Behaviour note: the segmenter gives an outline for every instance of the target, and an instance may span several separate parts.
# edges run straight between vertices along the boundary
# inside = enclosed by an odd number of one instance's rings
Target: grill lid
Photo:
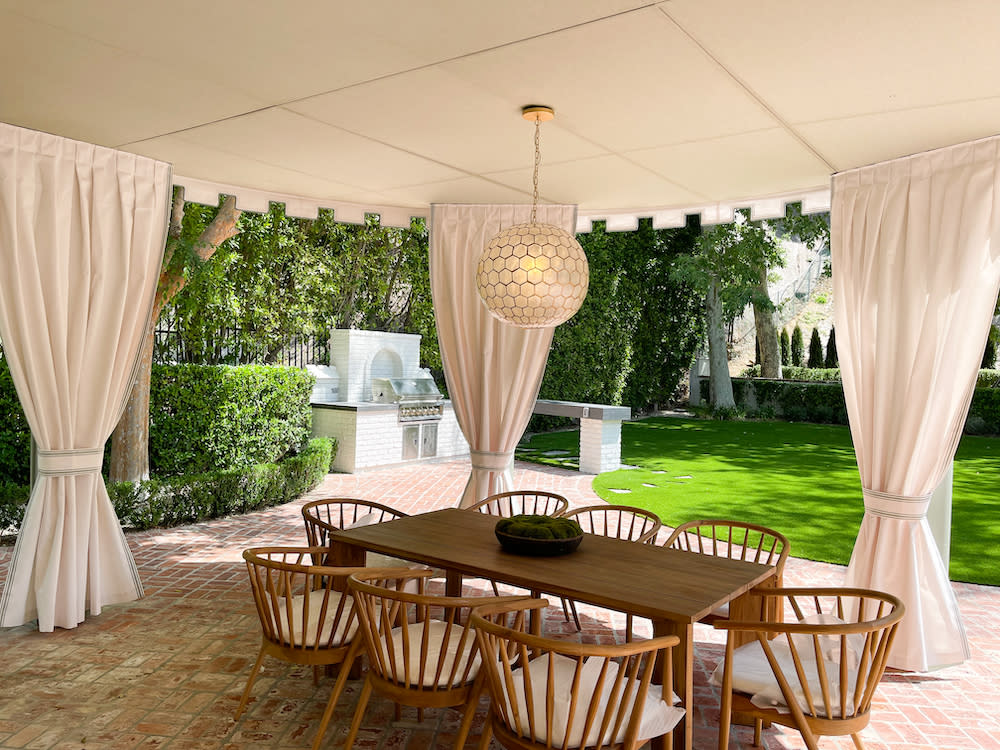
[[[372,383],[373,401],[381,403],[409,403],[414,402],[435,403],[444,399],[431,376],[424,377],[398,378],[373,378]]]

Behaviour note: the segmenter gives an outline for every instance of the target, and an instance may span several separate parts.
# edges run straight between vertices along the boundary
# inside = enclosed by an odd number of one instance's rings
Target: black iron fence
[[[180,331],[172,327],[160,327],[154,330],[153,362],[160,364],[172,364],[176,363],[241,365],[260,364],[301,367],[311,364],[328,365],[330,360],[329,337],[324,335],[288,334],[268,337],[272,343],[264,345],[240,329],[232,328],[223,328],[210,337],[199,336],[197,342],[193,344],[186,340]]]

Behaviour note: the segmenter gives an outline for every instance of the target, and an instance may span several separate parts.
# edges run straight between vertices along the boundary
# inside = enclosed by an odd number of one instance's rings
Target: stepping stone
[[[650,473],[657,474],[665,474],[668,473],[664,470],[655,470]]]
[[[623,464],[619,467],[622,469],[628,469],[633,470],[641,468],[640,466],[624,464]]]
[[[628,489],[610,488],[609,491],[616,494],[630,494],[631,490]]]
[[[689,475],[685,475],[683,476],[678,476],[674,478],[676,479],[692,479],[693,477]]]
[[[643,483],[642,486],[650,488],[654,488],[658,486],[657,485],[650,483]]]
[[[566,450],[550,450],[548,451],[544,451],[541,455],[548,456],[568,456],[570,452]]]

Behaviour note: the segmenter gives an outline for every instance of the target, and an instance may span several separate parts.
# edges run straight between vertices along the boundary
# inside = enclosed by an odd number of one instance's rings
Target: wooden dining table
[[[498,518],[477,512],[451,508],[331,533],[329,565],[364,565],[364,551],[370,550],[446,570],[446,593],[460,596],[464,576],[485,578],[650,619],[654,636],[677,635],[681,643],[673,649],[673,686],[685,710],[685,718],[673,731],[673,747],[691,750],[693,735],[693,649],[694,623],[725,603],[744,604],[740,611],[752,610],[746,605],[753,587],[766,582],[775,574],[770,566],[589,534],[574,553],[556,557],[525,557],[503,551],[493,532]]]

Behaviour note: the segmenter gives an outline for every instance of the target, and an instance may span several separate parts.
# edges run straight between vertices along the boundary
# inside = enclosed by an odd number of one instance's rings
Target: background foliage
[[[330,211],[321,211],[317,220],[289,218],[280,204],[273,204],[268,214],[242,213],[239,222],[240,234],[223,244],[208,263],[181,260],[188,283],[165,309],[161,320],[174,331],[175,338],[163,340],[182,353],[178,361],[202,364],[271,364],[296,335],[313,335],[325,341],[333,328],[360,328],[422,334],[422,363],[436,371],[441,369],[430,292],[426,225],[418,219],[407,230],[380,226],[376,217],[369,217],[364,225],[338,223]],[[183,233],[196,235],[209,221],[215,209],[187,203]],[[165,347],[162,343],[156,360],[166,361]]]
[[[557,328],[540,392],[540,398],[629,405],[638,412],[669,401],[685,376],[704,329],[701,301],[688,284],[674,280],[671,272],[679,258],[691,252],[699,232],[696,222],[680,229],[654,230],[650,220],[642,220],[637,232],[607,232],[602,222],[595,223],[592,233],[577,235],[587,255],[590,268],[590,289],[581,310],[566,323]],[[555,418],[534,417],[531,430],[555,423]]]

